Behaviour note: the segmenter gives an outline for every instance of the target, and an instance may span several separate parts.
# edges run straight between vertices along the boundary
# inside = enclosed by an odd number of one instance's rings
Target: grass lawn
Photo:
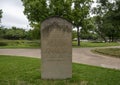
[[[77,64],[73,63],[73,77],[71,79],[61,80],[42,80],[41,77],[40,70],[41,72],[40,65],[40,59],[34,58],[23,57],[7,56],[0,55],[0,85],[120,85],[120,70],[109,69],[105,68],[92,66],[80,64]]]
[[[120,46],[120,43],[118,43],[112,42],[110,43],[106,42],[108,43],[100,42],[80,42],[81,46],[77,46],[77,41],[73,41],[72,43],[73,47],[101,47],[114,46]]]
[[[111,56],[120,58],[120,48],[105,48],[103,49],[96,49],[92,51],[98,53]]]
[[[0,48],[40,48],[40,40],[0,40]],[[120,43],[99,43],[95,42],[97,43],[93,42],[81,42],[81,46],[77,46],[77,41],[73,41],[72,43],[73,47],[76,47],[74,48],[79,47],[77,48],[82,47],[100,47],[113,46],[120,46]]]
[[[0,48],[40,48],[40,41],[38,40],[33,40],[35,41],[31,40],[0,40]],[[1,43],[2,43],[2,44],[1,45]]]

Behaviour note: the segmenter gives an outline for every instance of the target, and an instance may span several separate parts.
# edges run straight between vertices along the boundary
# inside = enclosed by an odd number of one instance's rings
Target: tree
[[[27,31],[26,35],[26,39],[32,40],[36,39],[40,39],[40,32],[39,28],[33,28],[35,29],[31,29]]]
[[[33,39],[40,39],[40,32],[39,28],[36,28],[32,30],[32,35]]]
[[[73,23],[77,29],[77,34],[78,42],[78,46],[80,46],[80,27],[82,29],[84,26],[84,22],[87,17],[87,16],[89,13],[90,6],[91,4],[91,0],[75,0],[73,1],[74,5],[74,8],[72,12],[73,14],[72,15],[74,19],[72,19],[73,21]]]
[[[33,28],[35,28],[29,31],[30,33],[31,31],[30,36],[31,34],[31,39],[40,39],[40,35],[41,37],[40,32],[40,24],[33,24],[32,22],[31,27]]]
[[[95,32],[105,41],[103,42],[107,42],[107,39],[106,38],[104,26],[103,17],[100,16],[97,16],[93,17],[93,18],[95,26]]]
[[[97,0],[97,6],[93,8],[92,12],[93,10],[93,14],[95,14],[95,17],[94,15],[93,19],[96,29],[95,28],[96,33],[98,33],[102,39],[106,42],[107,42],[107,40],[105,34],[104,28],[103,23],[104,25],[103,17],[109,9],[110,5],[108,2],[108,0]]]
[[[116,2],[113,2],[111,6],[111,9],[105,14],[104,18],[104,22],[105,26],[103,26],[107,28],[105,28],[106,30],[106,34],[109,38],[109,41],[114,42],[112,41],[116,41],[120,36],[120,32],[119,34],[120,30],[120,1],[118,0],[119,1],[116,0]]]
[[[10,39],[15,40],[24,39],[25,37],[25,30],[20,28],[13,27],[10,29],[6,29],[4,36],[5,39]]]
[[[3,13],[1,9],[0,11],[0,22],[1,24],[2,13]]]
[[[94,9],[96,10],[94,10],[96,15],[97,15],[95,18],[96,30],[99,35],[105,40],[103,41],[107,41],[106,38],[107,37],[108,37],[110,42],[112,42],[116,40],[116,39],[120,37],[120,32],[119,34],[120,28],[120,23],[119,25],[120,21],[120,2],[119,0],[115,0],[112,2],[111,2],[108,0],[98,0],[99,5]]]
[[[26,39],[28,40],[32,40],[33,38],[32,34],[32,30],[31,29],[27,31],[26,34]]]
[[[5,31],[4,27],[2,25],[0,28],[0,39],[2,39],[4,37]]]
[[[25,8],[24,10],[24,14],[27,15],[28,18],[31,24],[40,24],[42,21],[51,16],[57,16],[62,17],[68,20],[72,23],[73,23],[74,27],[77,27],[78,43],[79,46],[80,44],[80,26],[82,29],[83,25],[83,22],[86,17],[87,19],[88,12],[89,14],[90,4],[92,3],[89,3],[93,0],[20,0],[22,1]]]

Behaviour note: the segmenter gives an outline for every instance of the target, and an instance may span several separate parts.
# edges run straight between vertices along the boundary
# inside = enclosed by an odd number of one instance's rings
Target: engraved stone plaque
[[[43,21],[41,25],[41,75],[42,79],[62,79],[71,78],[72,76],[72,34],[71,36],[72,32],[72,24],[66,20],[62,18],[58,17],[53,17],[49,18]]]

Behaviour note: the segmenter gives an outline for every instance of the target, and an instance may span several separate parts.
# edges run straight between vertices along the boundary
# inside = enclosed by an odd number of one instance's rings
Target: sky
[[[6,27],[11,28],[9,27],[15,26],[20,28],[29,29],[30,27],[29,28],[29,23],[27,18],[24,14],[23,12],[24,10],[24,6],[23,8],[21,0],[0,0],[0,10],[1,8],[3,12],[2,16],[3,16],[1,21],[2,23],[1,24]]]

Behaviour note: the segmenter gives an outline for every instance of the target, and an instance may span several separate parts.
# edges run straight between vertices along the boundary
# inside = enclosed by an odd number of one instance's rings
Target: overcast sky
[[[14,26],[23,28],[27,29],[28,24],[29,25],[28,21],[26,17],[23,13],[24,7],[23,8],[21,0],[0,0],[0,10],[1,8],[3,12],[2,16],[3,14],[2,21],[2,25],[6,27],[10,27]]]

